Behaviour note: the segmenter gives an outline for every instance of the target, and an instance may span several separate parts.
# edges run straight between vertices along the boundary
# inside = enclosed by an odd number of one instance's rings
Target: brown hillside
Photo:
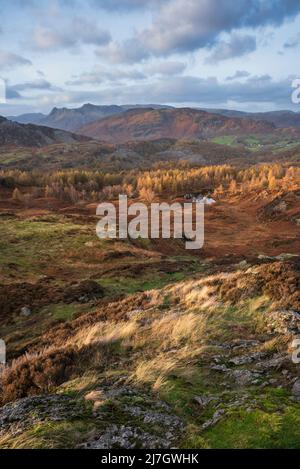
[[[69,132],[52,128],[30,124],[20,124],[9,120],[1,116],[0,117],[0,147],[7,146],[24,147],[37,148],[44,147],[48,145],[57,144],[68,144],[90,140],[83,136]]]
[[[191,139],[212,137],[217,135],[242,134],[265,134],[272,133],[276,127],[273,124],[262,121],[257,121],[249,119],[231,118],[202,111],[188,108],[183,108],[179,109],[163,109],[157,110],[151,109],[131,110],[120,115],[106,118],[83,127],[79,130],[80,134],[110,142],[124,142],[130,140],[149,140],[161,138]]]

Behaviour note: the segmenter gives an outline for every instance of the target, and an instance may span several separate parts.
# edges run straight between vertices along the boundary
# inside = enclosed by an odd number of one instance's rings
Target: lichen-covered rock
[[[45,421],[60,421],[80,418],[85,415],[86,409],[82,402],[74,400],[74,398],[60,394],[55,394],[51,395],[44,395],[28,397],[18,400],[12,403],[7,404],[0,409],[0,437],[8,432],[12,435],[17,435],[31,428],[32,426]]]
[[[166,439],[144,431],[136,427],[121,425],[122,426],[112,425],[102,433],[94,436],[84,444],[80,445],[80,448],[89,449],[124,449],[145,448],[149,449],[170,448],[170,442]]]
[[[298,400],[300,400],[300,380],[297,380],[294,384],[292,389],[292,393],[294,397]]]

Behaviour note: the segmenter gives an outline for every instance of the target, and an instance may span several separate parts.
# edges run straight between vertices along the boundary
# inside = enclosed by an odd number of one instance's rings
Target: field
[[[215,137],[211,139],[211,142],[221,145],[227,145],[225,146],[244,148],[248,150],[253,152],[266,151],[276,153],[278,153],[296,148],[300,145],[300,140],[279,134],[280,135],[269,134],[271,135],[263,135],[259,136],[255,135],[236,136],[232,135]]]

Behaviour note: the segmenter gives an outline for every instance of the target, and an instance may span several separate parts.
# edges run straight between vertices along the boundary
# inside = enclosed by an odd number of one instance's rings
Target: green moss
[[[300,442],[300,408],[295,406],[286,407],[283,412],[276,412],[270,413],[259,410],[248,413],[244,410],[237,411],[233,411],[232,414],[226,417],[215,426],[200,436],[200,444],[203,440],[203,436],[209,448],[235,448],[254,448],[261,449],[266,448],[273,449],[278,448],[288,449],[299,448]]]
[[[170,377],[160,392],[161,396],[186,423],[184,437],[179,447],[192,449],[209,448],[219,449],[240,448],[300,448],[300,407],[295,403],[291,403],[288,393],[285,389],[271,388],[266,388],[258,394],[257,389],[229,390],[220,392],[220,386],[213,379],[212,375],[207,370],[199,368],[197,372],[187,380],[179,376]],[[196,402],[194,398],[201,395],[218,397],[226,413],[216,425],[205,431],[202,428],[202,424],[212,417],[216,409],[216,401],[212,401],[203,409]],[[227,404],[239,400],[242,395],[248,395],[249,404],[245,403],[243,408],[227,408]],[[251,407],[251,411],[247,412],[247,407]],[[254,399],[255,403],[250,405]]]
[[[42,309],[41,314],[46,314],[51,315],[53,319],[63,320],[64,321],[71,320],[74,316],[77,313],[82,309],[82,305],[68,304],[54,304],[46,307]]]
[[[123,294],[133,294],[137,292],[141,292],[161,288],[169,284],[183,280],[198,270],[198,266],[192,263],[191,262],[190,268],[184,271],[172,272],[162,272],[154,270],[149,272],[145,269],[141,268],[141,274],[138,278],[129,276],[107,277],[101,277],[98,281],[106,290],[108,296],[113,296]]]
[[[209,395],[213,396],[219,390],[217,381],[210,375],[204,367],[198,366],[192,368],[191,366],[187,377],[182,373],[173,373],[173,375],[169,377],[160,391],[161,398],[171,405],[182,418],[192,422],[204,421],[206,415],[210,415],[212,410],[210,406],[207,407],[205,413],[201,412],[199,407],[194,398],[200,395]]]

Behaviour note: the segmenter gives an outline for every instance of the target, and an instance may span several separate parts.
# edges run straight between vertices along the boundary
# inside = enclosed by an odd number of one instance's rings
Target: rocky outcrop
[[[45,421],[56,422],[82,417],[86,414],[86,409],[84,403],[65,395],[47,394],[49,395],[33,396],[24,398],[8,404],[0,408],[0,437],[8,433],[12,436],[16,436],[38,424]]]

